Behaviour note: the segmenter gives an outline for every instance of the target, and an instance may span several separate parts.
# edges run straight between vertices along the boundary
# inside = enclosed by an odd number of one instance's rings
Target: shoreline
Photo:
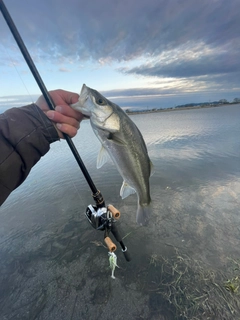
[[[146,110],[142,111],[130,111],[126,112],[128,115],[143,114],[153,113],[166,112],[178,111],[185,110],[204,109],[205,108],[213,108],[225,106],[234,105],[240,105],[239,103],[231,103],[227,104],[209,105],[198,106],[178,107],[179,108],[174,107],[163,109]]]

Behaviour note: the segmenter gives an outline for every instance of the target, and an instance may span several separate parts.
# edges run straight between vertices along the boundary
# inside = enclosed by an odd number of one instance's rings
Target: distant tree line
[[[240,103],[240,98],[234,98],[232,102],[229,102],[229,101],[225,99],[221,99],[218,101],[209,102],[195,103],[190,103],[182,105],[178,105],[174,107],[166,108],[154,108],[150,109],[149,107],[141,109],[137,111],[133,111],[130,109],[126,109],[125,112],[127,113],[146,112],[154,112],[160,110],[167,110],[179,108],[197,107],[212,106],[217,106],[225,104],[236,104]]]
[[[221,99],[217,102],[220,104],[233,104],[240,103],[240,98],[235,98],[231,101],[233,102],[229,102],[229,101],[225,99]]]
[[[235,104],[240,103],[240,98],[234,98],[232,102],[229,102],[229,101],[225,99],[221,99],[218,101],[209,102],[195,103],[190,103],[182,105],[179,105],[174,108],[188,107],[201,106],[215,106],[223,104]]]

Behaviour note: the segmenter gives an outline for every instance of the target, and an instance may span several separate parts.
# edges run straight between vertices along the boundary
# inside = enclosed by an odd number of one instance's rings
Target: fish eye
[[[105,103],[106,102],[102,99],[100,97],[97,101],[98,104],[100,105],[104,105]]]

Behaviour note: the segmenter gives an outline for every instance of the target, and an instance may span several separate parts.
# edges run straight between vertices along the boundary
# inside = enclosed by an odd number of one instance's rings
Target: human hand
[[[79,95],[75,93],[59,89],[58,90],[48,91],[56,106],[55,111],[49,109],[49,108],[44,97],[40,96],[36,102],[36,104],[46,115],[46,116],[56,124],[55,126],[57,130],[59,137],[63,138],[62,131],[71,137],[74,137],[77,133],[78,128],[79,130],[81,120],[85,117],[81,113],[71,108],[70,105],[78,101]]]

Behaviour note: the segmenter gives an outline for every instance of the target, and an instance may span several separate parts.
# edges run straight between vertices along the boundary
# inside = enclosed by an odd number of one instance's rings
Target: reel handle
[[[111,212],[114,219],[117,220],[119,219],[121,214],[120,215],[120,211],[116,209],[113,205],[111,205],[111,204],[107,206],[107,209]]]
[[[112,241],[110,238],[111,237],[106,236],[104,239],[106,245],[107,245],[109,252],[113,252],[116,251],[117,247],[116,246]]]

